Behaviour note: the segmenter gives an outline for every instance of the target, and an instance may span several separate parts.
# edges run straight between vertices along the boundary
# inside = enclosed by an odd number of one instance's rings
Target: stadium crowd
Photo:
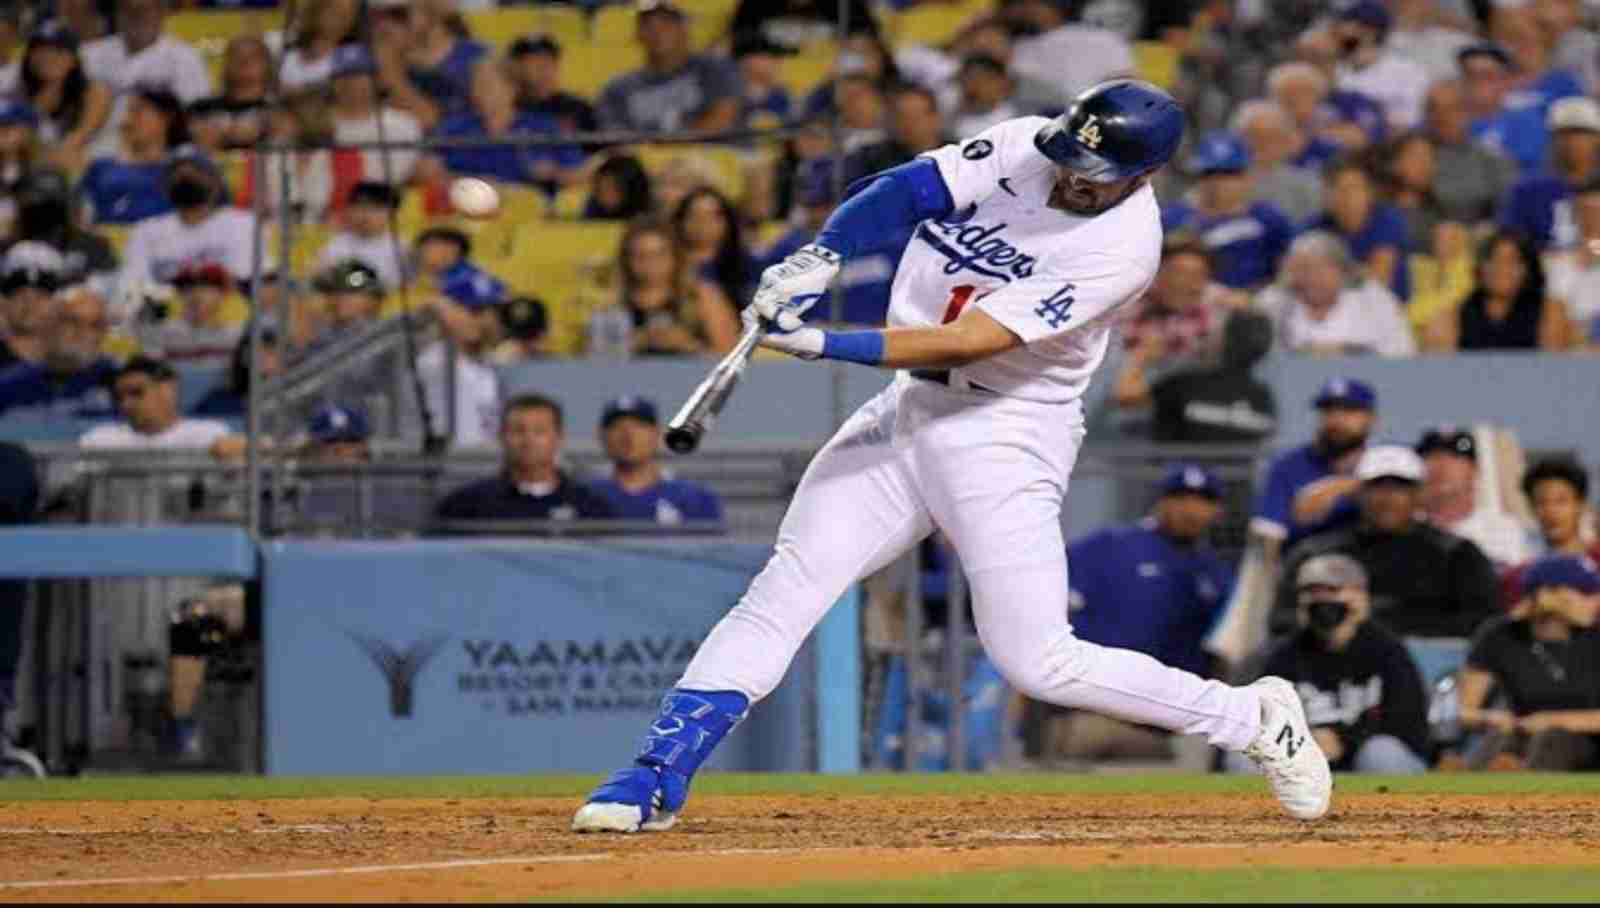
[[[476,520],[613,517],[668,523],[721,519],[714,495],[662,473],[655,403],[635,396],[612,401],[598,419],[612,473],[593,482],[560,469],[565,423],[560,401],[502,390],[499,369],[553,356],[646,357],[714,354],[734,344],[741,307],[762,269],[805,243],[856,179],[1016,116],[1060,113],[1078,90],[1109,77],[1138,74],[1170,89],[1191,117],[1180,164],[1157,176],[1167,240],[1157,280],[1127,314],[1106,376],[1111,404],[1159,441],[1257,441],[1273,434],[1279,402],[1251,370],[1265,355],[1405,357],[1498,349],[1580,354],[1600,347],[1600,7],[1582,0],[1182,0],[845,0],[731,0],[644,0],[636,4],[495,4],[481,0],[324,0],[320,2],[0,1],[0,419],[66,417],[104,422],[81,437],[82,448],[191,448],[237,462],[250,381],[277,375],[409,310],[433,314],[442,337],[414,360],[429,413],[455,412],[454,444],[503,449],[502,470],[404,518],[416,526]],[[1330,382],[1316,398],[1320,435],[1276,460],[1259,490],[1250,525],[1282,565],[1270,621],[1279,641],[1256,661],[1299,682],[1342,767],[1402,770],[1436,764],[1592,767],[1600,760],[1596,531],[1585,467],[1567,459],[1537,460],[1509,481],[1477,470],[1493,436],[1453,427],[1391,427],[1417,436],[1408,447],[1370,445],[1378,393],[1353,375]],[[1153,521],[1079,540],[1075,622],[1086,637],[1148,650],[1198,671],[1223,671],[1194,645],[1229,600],[1234,570],[1201,550],[1225,506],[1214,476],[1186,465],[1164,479]],[[307,458],[359,464],[375,434],[362,405],[400,364],[382,359],[297,416]],[[823,320],[879,323],[905,234],[847,264]],[[1462,662],[1459,721],[1480,735],[1468,743],[1430,739],[1426,693],[1448,661]],[[1086,744],[1069,715],[1041,747],[1071,756],[1149,750],[1148,734],[1097,725]],[[214,369],[221,380],[187,415],[176,410],[175,373]],[[1107,620],[1155,564],[1172,582],[1138,601],[1149,623]],[[467,206],[466,179],[494,187],[489,211]],[[1470,650],[1443,654],[1427,640],[1472,638]],[[249,358],[251,318],[261,319],[261,347]]]

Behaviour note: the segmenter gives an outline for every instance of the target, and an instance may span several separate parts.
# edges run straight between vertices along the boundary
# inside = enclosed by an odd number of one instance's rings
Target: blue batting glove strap
[[[749,702],[746,696],[736,691],[711,692],[674,690],[664,696],[659,714],[651,724],[640,753],[635,758],[637,763],[669,769],[690,777],[721,741],[748,713]]]
[[[874,366],[881,365],[883,361],[885,343],[883,331],[871,330],[869,331],[843,332],[824,331],[822,355],[825,358],[847,361]]]

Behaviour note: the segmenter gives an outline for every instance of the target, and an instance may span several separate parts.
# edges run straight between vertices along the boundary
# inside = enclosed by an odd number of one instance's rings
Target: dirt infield
[[[1169,796],[698,796],[678,828],[664,835],[579,837],[566,831],[575,799],[343,800],[44,802],[0,804],[0,901],[84,900],[327,901],[476,900],[623,895],[670,890],[915,877],[942,872],[1040,866],[1326,867],[1595,865],[1600,862],[1600,833],[1593,824],[1600,796],[1428,796],[1378,793],[1340,797],[1332,817],[1313,826],[1282,819],[1266,796],[1173,795]]]

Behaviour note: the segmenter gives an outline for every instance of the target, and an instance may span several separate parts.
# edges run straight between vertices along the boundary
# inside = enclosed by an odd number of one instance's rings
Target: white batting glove
[[[824,331],[803,325],[791,331],[785,331],[777,327],[775,323],[768,322],[758,342],[760,346],[786,353],[807,360],[815,360],[821,358],[824,342]],[[757,323],[760,318],[753,304],[744,310],[741,317],[746,326]]]
[[[746,311],[752,311],[781,332],[794,332],[802,326],[801,316],[826,295],[829,286],[839,270],[841,259],[836,253],[816,244],[808,244],[764,271],[756,292]]]

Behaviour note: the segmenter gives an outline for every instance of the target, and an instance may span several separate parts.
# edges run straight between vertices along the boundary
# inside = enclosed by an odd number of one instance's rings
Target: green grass
[[[392,798],[581,797],[602,777],[599,772],[593,775],[469,776],[457,777],[268,777],[212,775],[135,776],[106,775],[64,779],[0,782],[0,801],[63,800],[220,800],[337,797]],[[1264,783],[1255,777],[1164,773],[1140,774],[868,774],[856,776],[708,773],[696,781],[697,795],[830,795],[835,796],[1025,794],[1091,795],[1146,794],[1221,794],[1258,792]],[[1439,774],[1404,777],[1339,777],[1337,793],[1452,794],[1600,794],[1600,774]]]
[[[1375,902],[1380,903],[1456,901],[1592,902],[1600,888],[1600,868],[1420,868],[1319,870],[1283,868],[1190,870],[1153,867],[1088,870],[1055,868],[998,872],[939,874],[907,880],[820,884],[770,889],[683,891],[652,895],[650,902],[1126,902],[1173,901],[1196,902]]]

